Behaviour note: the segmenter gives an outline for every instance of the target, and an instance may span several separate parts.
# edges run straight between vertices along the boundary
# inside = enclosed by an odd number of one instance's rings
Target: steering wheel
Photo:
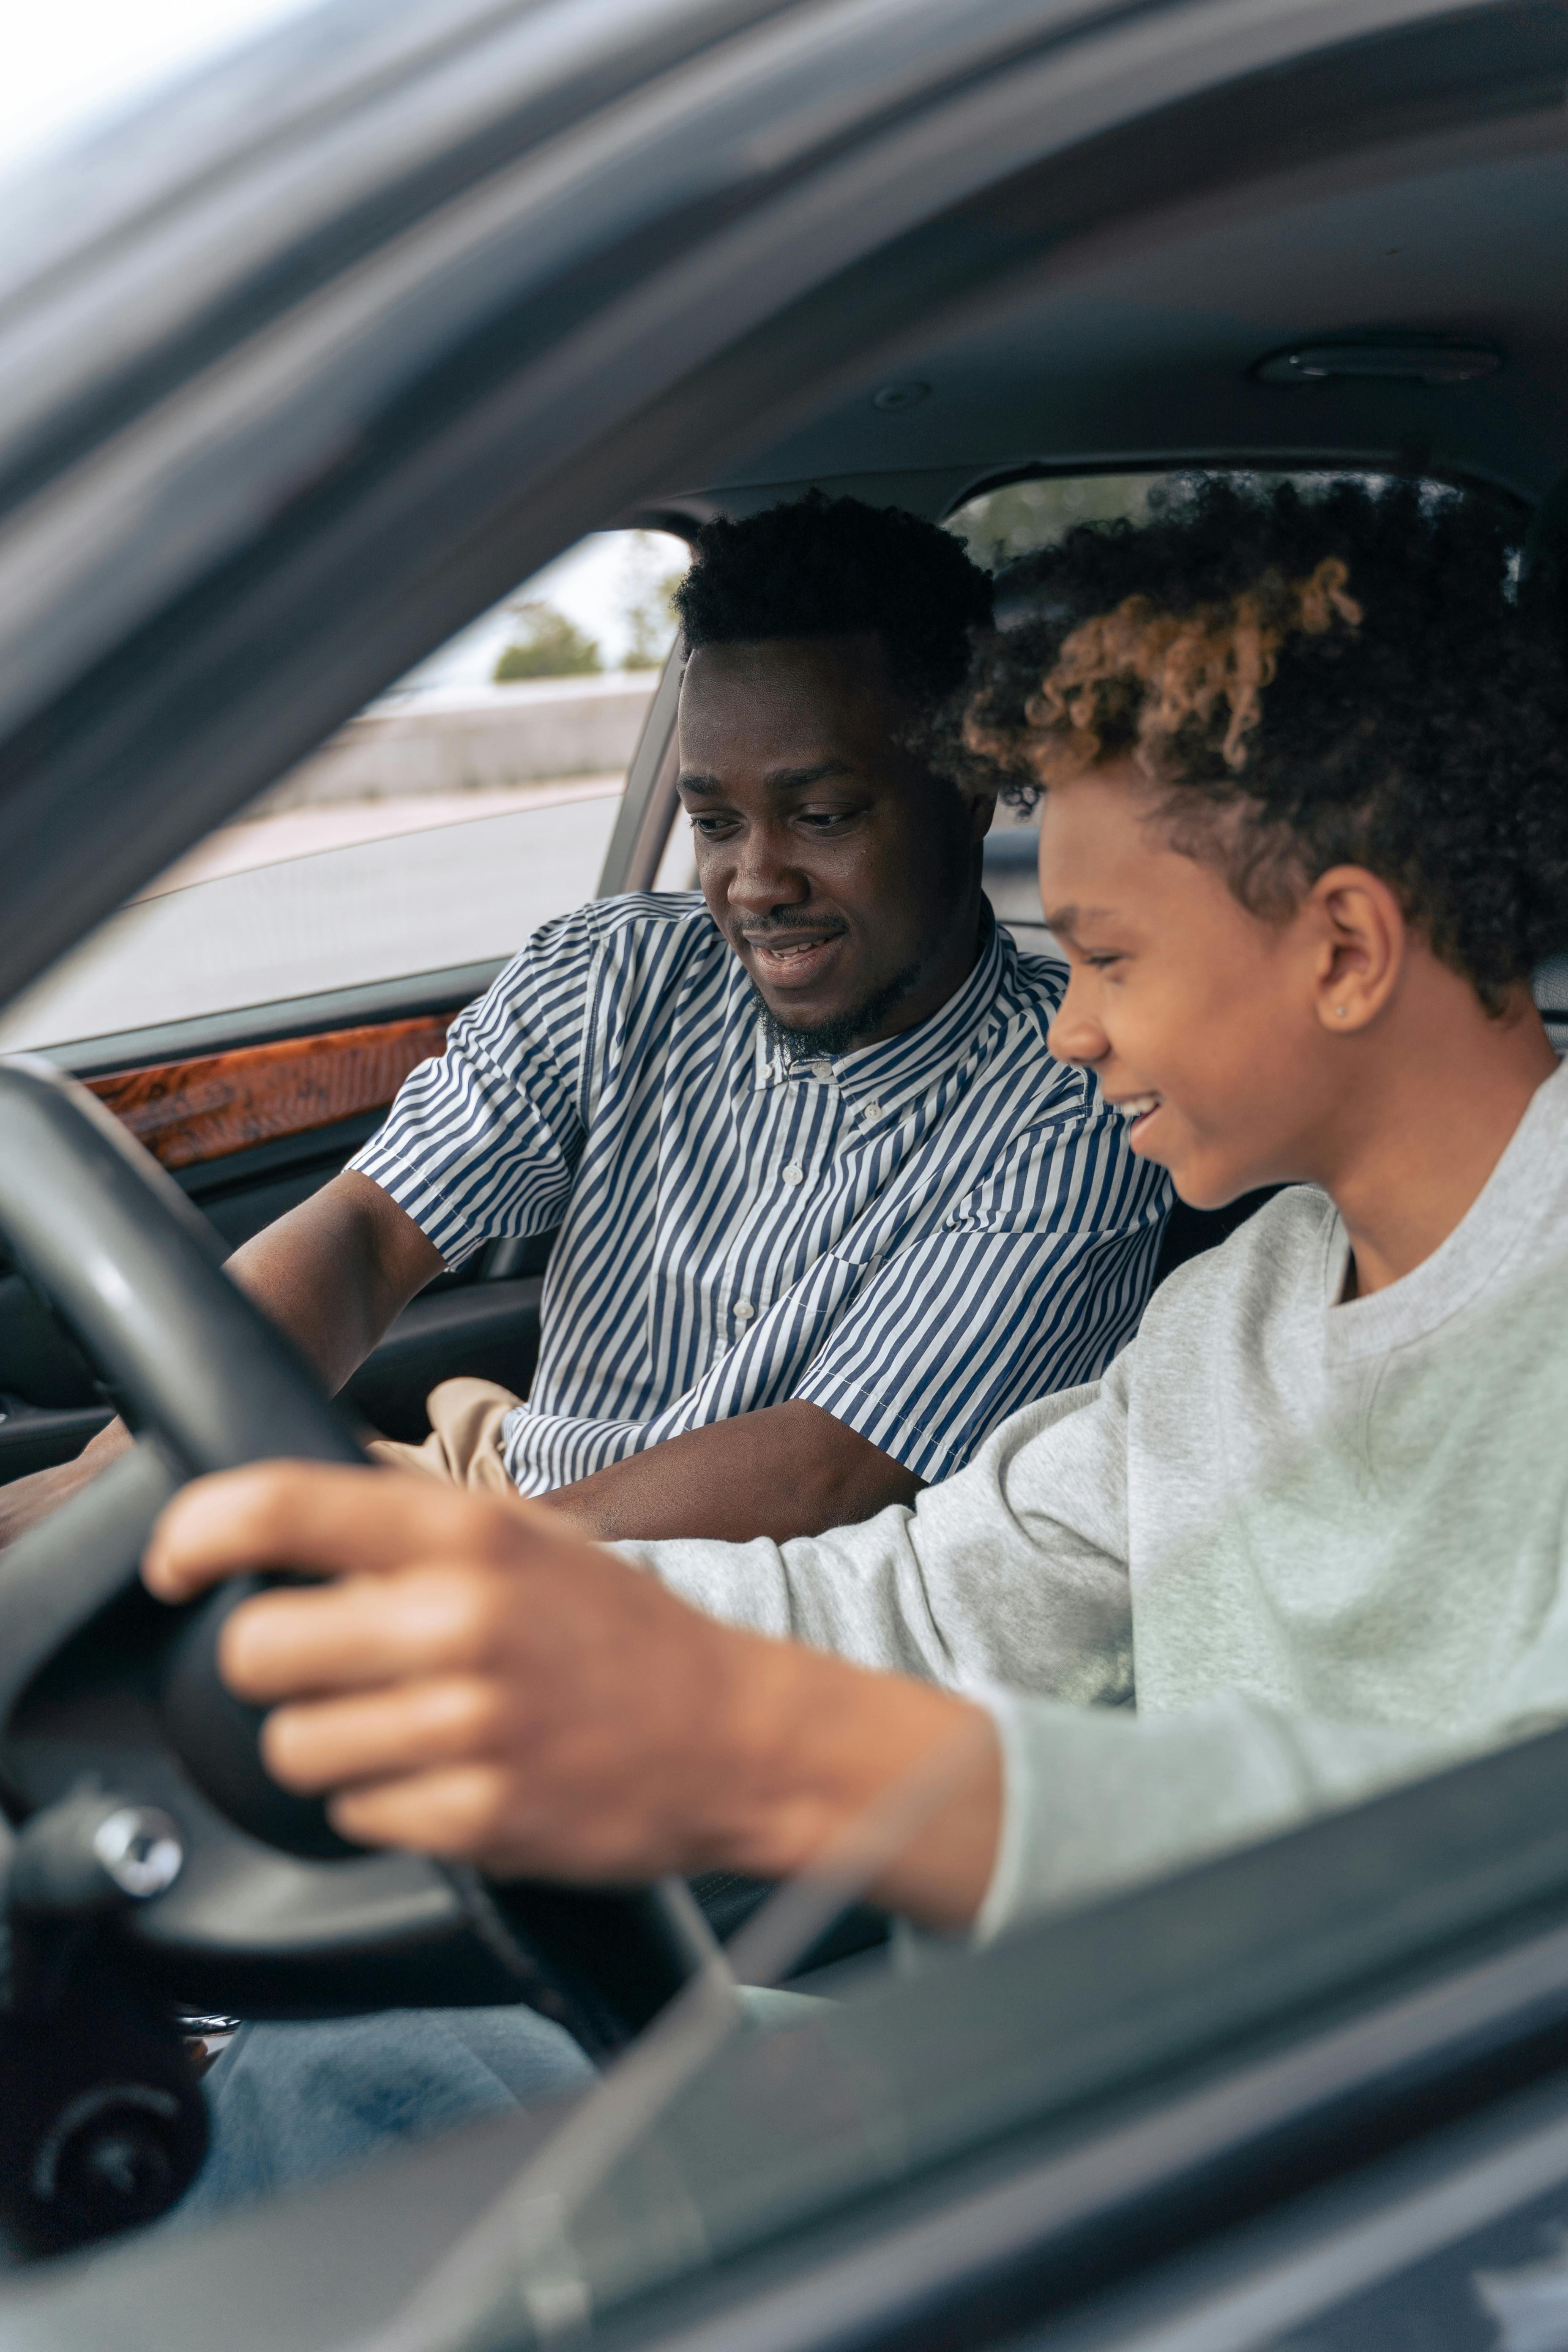
[[[629,2041],[715,1949],[691,1898],[679,1881],[632,1893],[492,1885],[471,1871],[403,1853],[366,1853],[335,1834],[320,1802],[289,1796],[263,1770],[258,1745],[261,1713],[231,1696],[216,1674],[215,1645],[225,1616],[266,1579],[242,1578],[183,1610],[156,1603],[140,1584],[139,1562],[155,1517],[178,1486],[195,1475],[274,1456],[363,1465],[363,1453],[301,1359],[224,1273],[215,1234],[178,1188],[92,1097],[39,1060],[0,1060],[0,1223],[22,1270],[80,1344],[134,1434],[134,1445],[86,1490],[0,1557],[0,1807],[24,1846],[58,1846],[14,1882],[63,1885],[86,1851],[129,1838],[142,1863],[113,1877],[120,1896],[100,1899],[114,1966],[128,1982],[163,2002],[255,2018],[526,2001],[563,2024],[598,2058]]]

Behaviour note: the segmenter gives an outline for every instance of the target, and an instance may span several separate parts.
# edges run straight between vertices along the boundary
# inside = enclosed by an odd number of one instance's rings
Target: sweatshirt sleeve
[[[973,1689],[996,1724],[1004,1761],[1004,1818],[994,1875],[976,1923],[976,1940],[984,1942],[1047,1907],[1096,1897],[1262,1839],[1505,1743],[1532,1726],[1517,1723],[1453,1736],[1403,1727],[1333,1722],[1288,1714],[1233,1691],[1187,1713],[1149,1717],[1070,1707],[1016,1689]]]
[[[1126,1702],[1131,1695],[1131,1626],[1126,1558],[1126,1391],[1123,1357],[1100,1382],[1041,1401],[1001,1424],[964,1472],[922,1493],[913,1507],[892,1507],[861,1525],[783,1544],[678,1540],[623,1544],[616,1548],[691,1602],[723,1621],[829,1651],[865,1666],[909,1674],[954,1689],[994,1682],[1087,1705]]]

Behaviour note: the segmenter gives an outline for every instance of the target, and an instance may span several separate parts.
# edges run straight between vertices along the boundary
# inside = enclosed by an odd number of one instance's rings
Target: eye
[[[726,831],[732,828],[733,819],[725,815],[690,813],[689,820],[693,833],[702,838],[712,840],[722,838]]]

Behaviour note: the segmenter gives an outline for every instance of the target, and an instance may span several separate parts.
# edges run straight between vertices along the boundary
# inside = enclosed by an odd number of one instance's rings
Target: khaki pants
[[[366,1448],[372,1458],[384,1465],[414,1470],[447,1484],[475,1491],[515,1496],[517,1491],[507,1471],[501,1451],[504,1417],[522,1401],[497,1384],[478,1378],[459,1377],[442,1381],[426,1400],[432,1434],[419,1446],[389,1440],[375,1440]]]

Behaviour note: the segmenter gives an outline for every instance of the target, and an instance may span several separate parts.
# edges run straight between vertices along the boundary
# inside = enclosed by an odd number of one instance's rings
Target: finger
[[[218,1664],[223,1679],[236,1694],[261,1705],[311,1694],[366,1689],[442,1673],[477,1669],[492,1661],[502,1643],[514,1594],[510,1581],[490,1570],[440,1564],[405,1570],[387,1580],[355,1576],[321,1587],[276,1590],[242,1603],[226,1622],[218,1643]]]
[[[575,1884],[644,1885],[666,1872],[700,1866],[675,1825],[648,1822],[636,1804],[620,1807],[601,1798],[592,1806],[543,1798],[521,1775],[498,1764],[442,1767],[342,1790],[330,1799],[325,1810],[339,1833],[363,1846],[400,1848],[443,1860],[470,1863],[499,1878],[538,1877]]]
[[[306,1795],[445,1768],[493,1761],[517,1713],[499,1686],[479,1677],[448,1677],[384,1692],[280,1707],[269,1714],[261,1738],[267,1770],[284,1787]]]
[[[473,1497],[410,1472],[274,1461],[193,1481],[177,1495],[156,1524],[143,1560],[143,1577],[152,1591],[165,1601],[181,1601],[228,1575],[259,1568],[384,1574],[415,1559],[459,1553],[472,1559],[519,1561],[573,1542],[556,1517],[522,1498]]]
[[[479,1861],[508,1845],[516,1833],[512,1780],[502,1767],[485,1762],[444,1767],[342,1790],[330,1800],[327,1810],[331,1822],[342,1836],[363,1845],[398,1847],[444,1859]]]

